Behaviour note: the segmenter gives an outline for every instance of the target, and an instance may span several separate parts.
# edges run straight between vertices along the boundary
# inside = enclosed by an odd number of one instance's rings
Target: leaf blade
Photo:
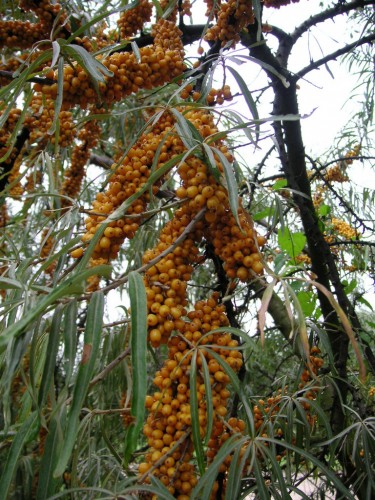
[[[129,292],[131,312],[131,360],[133,369],[132,386],[132,391],[131,414],[135,419],[129,428],[126,436],[125,451],[125,464],[128,464],[130,458],[137,445],[139,433],[144,423],[145,409],[145,401],[147,390],[147,361],[146,357],[147,351],[147,301],[145,288],[142,277],[138,272],[132,271],[129,275]]]
[[[64,472],[74,446],[75,441],[78,431],[78,427],[80,413],[89,388],[89,383],[92,377],[96,360],[99,350],[103,319],[104,309],[104,295],[100,290],[93,293],[87,312],[87,319],[84,337],[84,345],[82,357],[77,376],[76,382],[74,387],[71,407],[67,419],[64,443],[59,459],[53,474],[55,478],[60,477]]]

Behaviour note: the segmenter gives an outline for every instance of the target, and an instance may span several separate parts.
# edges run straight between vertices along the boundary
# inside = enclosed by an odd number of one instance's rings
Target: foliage
[[[373,78],[374,16],[373,0],[325,3],[289,34],[283,30],[283,16],[295,12],[287,0],[232,0],[216,2],[202,2],[152,0],[95,2],[35,0],[1,2],[0,41],[2,56],[0,67],[0,423],[0,490],[3,498],[261,498],[330,497],[371,499],[375,491],[375,374],[374,329],[371,282],[374,278],[374,188],[356,186],[358,169],[370,171],[374,159],[373,128],[374,82]],[[341,56],[351,72],[358,72],[357,109],[328,151],[306,155],[297,97],[299,82]],[[347,15],[351,36],[339,32],[336,50],[322,45],[289,71],[291,50],[317,34],[319,27]],[[270,10],[274,9],[275,26],[264,23]]]

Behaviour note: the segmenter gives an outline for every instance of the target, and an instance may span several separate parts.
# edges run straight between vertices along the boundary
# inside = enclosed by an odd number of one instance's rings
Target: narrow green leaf
[[[248,88],[248,86],[242,77],[233,67],[227,66],[227,69],[231,72],[235,79],[242,93],[248,107],[254,119],[257,120],[256,127],[256,140],[258,143],[260,130],[259,127],[259,116],[256,104]]]
[[[254,62],[256,64],[260,65],[265,71],[273,74],[278,78],[279,78],[285,88],[289,88],[290,86],[290,82],[278,71],[270,64],[267,63],[255,57],[247,55],[239,55],[241,56],[236,56],[237,58],[246,60]],[[230,59],[230,57],[227,58]]]
[[[248,398],[244,393],[241,387],[241,385],[236,373],[234,371],[228,364],[225,360],[222,359],[220,355],[206,345],[204,348],[208,351],[211,357],[212,357],[219,363],[223,370],[229,377],[234,390],[239,396],[243,406],[245,412],[245,416],[249,431],[252,436],[254,433],[254,424],[253,413],[250,407],[249,403]],[[226,330],[229,331],[229,328]]]
[[[206,435],[204,443],[206,447],[211,436],[213,427],[213,415],[214,415],[213,411],[212,390],[210,380],[210,375],[208,367],[207,362],[201,350],[199,350],[200,357],[202,362],[202,367],[203,377],[205,389],[205,395],[207,418],[207,424]]]
[[[191,493],[191,498],[199,498],[206,499],[210,498],[213,486],[218,474],[220,466],[228,455],[232,453],[237,447],[241,447],[246,441],[246,439],[238,434],[233,434],[223,445],[219,450],[214,459]]]
[[[237,130],[238,130],[242,131],[251,143],[256,147],[256,143],[251,132],[251,128],[250,127],[255,125],[253,123],[249,121],[245,121],[237,112],[229,109],[228,109],[224,111],[226,116],[230,116],[233,121],[237,123],[238,124],[227,131],[229,132]],[[255,124],[256,128],[257,124]]]
[[[162,18],[167,20],[173,11],[176,5],[176,1],[174,0],[169,0],[169,2],[163,13]]]
[[[31,88],[26,92],[24,88],[24,101],[21,114],[15,126],[11,136],[7,141],[8,150],[1,158],[1,162],[6,161],[13,152],[13,148],[20,134],[23,123],[28,112],[31,101],[33,96],[33,92]],[[8,189],[13,185],[17,184],[18,180],[17,178],[16,180],[9,184]]]
[[[368,307],[371,311],[373,311],[373,307],[364,297],[361,297],[357,298],[357,300],[358,302],[363,304]]]
[[[48,307],[60,298],[71,294],[80,293],[82,290],[82,284],[86,281],[88,277],[96,274],[109,277],[112,270],[112,267],[108,265],[101,265],[99,266],[85,270],[73,276],[69,279],[62,283],[47,296],[42,299],[30,310],[25,315],[25,316],[16,323],[10,326],[3,331],[0,336],[0,348],[7,345],[7,344],[11,338],[20,335],[28,325],[40,315],[44,314]]]
[[[83,33],[88,32],[90,27],[95,25],[104,19],[108,19],[111,15],[130,10],[134,8],[140,2],[136,1],[128,4],[120,8],[118,7],[115,9],[109,11],[105,10],[101,12],[103,4],[96,15],[92,16],[90,20],[86,24],[82,24],[66,41],[67,43],[71,43],[75,38],[79,36]]]
[[[232,500],[238,498],[238,494],[241,483],[242,475],[242,470],[239,466],[239,462],[241,450],[240,446],[234,450],[232,459],[228,473],[227,481],[225,495],[225,500]]]
[[[38,486],[36,494],[36,500],[46,500],[55,493],[62,481],[53,477],[53,471],[57,462],[59,454],[59,447],[62,443],[62,429],[65,425],[65,421],[66,413],[64,404],[61,414],[56,414],[51,420],[49,427],[44,449],[44,452],[41,460],[39,472]]]
[[[104,75],[108,77],[113,77],[113,72],[109,70],[99,61],[91,54],[87,50],[80,46],[75,44],[69,45],[63,45],[63,51],[77,62],[91,77],[94,82],[105,82]]]
[[[95,364],[99,351],[103,320],[104,310],[104,294],[100,291],[95,291],[92,296],[88,307],[86,324],[84,336],[84,343],[82,357],[74,387],[71,407],[67,418],[67,422],[65,430],[64,442],[58,462],[53,475],[56,479],[64,473],[72,452],[79,427],[79,421],[80,413],[86,397],[90,381],[94,371]]]
[[[22,290],[23,288],[22,284],[18,281],[17,280],[4,277],[0,277],[0,289],[4,289],[2,290],[9,289],[18,289]]]
[[[175,125],[176,130],[180,138],[183,142],[187,149],[193,148],[196,144],[194,144],[193,136],[189,127],[188,122],[184,116],[176,109],[172,108],[171,111],[175,117],[177,122]]]
[[[137,63],[140,64],[142,60],[141,58],[141,54],[138,46],[136,42],[135,41],[131,41],[131,46],[134,54],[136,58]]]
[[[65,380],[66,386],[68,386],[73,372],[77,346],[77,323],[78,309],[76,300],[72,300],[68,305],[65,312],[64,319],[63,337],[64,341],[64,361]]]
[[[142,276],[138,272],[134,271],[129,274],[129,292],[131,311],[131,351],[132,373],[132,391],[131,414],[135,419],[129,428],[126,436],[125,449],[125,464],[128,464],[132,454],[136,448],[141,428],[144,424],[145,408],[145,400],[147,392],[147,301],[145,288]]]
[[[247,460],[253,445],[248,445],[245,450],[245,451],[240,459],[242,447],[238,447],[235,451],[233,457],[228,474],[227,484],[226,489],[225,500],[231,500],[239,498],[239,495],[241,486],[241,482],[243,475],[243,471]]]
[[[355,500],[355,498],[349,490],[345,486],[331,469],[326,466],[318,459],[311,453],[305,449],[299,448],[294,445],[283,440],[280,440],[269,437],[265,438],[259,437],[258,440],[275,444],[277,446],[282,446],[294,452],[298,453],[303,456],[306,461],[309,461],[315,466],[322,471],[325,476],[331,481],[335,488],[343,494],[343,498],[350,500]],[[322,442],[321,445],[325,445]],[[348,429],[344,430],[347,431]]]
[[[55,132],[56,128],[56,124],[59,123],[59,113],[60,113],[63,100],[63,92],[64,74],[63,69],[64,71],[64,57],[60,57],[58,64],[58,72],[57,93],[55,101],[54,110],[54,116],[52,124],[47,133],[51,135]]]
[[[259,458],[255,457],[253,468],[256,481],[256,485],[259,497],[262,500],[267,500],[271,498],[264,479],[262,474],[262,470],[259,464],[258,459]]]
[[[241,330],[237,328],[227,326],[229,327],[219,327],[214,329],[210,331],[207,335],[221,332],[226,333],[230,333],[242,339],[242,346],[231,347],[233,348],[222,346],[221,349],[233,349],[237,350],[244,349],[250,347],[256,348],[256,344],[252,338],[248,334]],[[243,344],[247,344],[246,346]]]
[[[163,10],[159,1],[157,0],[152,0],[153,5],[154,4],[156,11],[156,13],[158,18],[162,18],[163,14]]]
[[[205,469],[204,452],[200,433],[200,429],[198,407],[197,384],[197,350],[195,349],[192,357],[190,371],[190,402],[192,425],[192,437],[199,470],[200,475],[204,475]]]
[[[38,404],[40,408],[44,405],[46,398],[54,379],[54,373],[56,366],[56,358],[58,350],[60,337],[60,329],[64,305],[59,304],[55,310],[52,320],[51,326],[48,337],[47,354],[43,371],[38,397]]]
[[[225,156],[220,150],[216,148],[212,148],[213,150],[218,156],[223,167],[226,183],[226,187],[228,191],[229,202],[234,217],[238,226],[241,227],[238,215],[238,210],[239,204],[238,200],[239,196],[237,182],[234,174],[233,167],[229,162]]]
[[[274,214],[274,209],[273,207],[269,207],[254,214],[253,215],[253,220],[255,221],[259,221],[263,219],[268,218]]]
[[[58,41],[57,40],[53,40],[55,41],[52,41],[52,50],[53,52],[52,59],[50,67],[53,68],[56,63],[58,60],[60,54],[61,48],[61,47]]]
[[[8,498],[8,494],[12,479],[16,470],[19,457],[24,446],[30,438],[37,430],[39,419],[38,412],[33,412],[23,423],[19,430],[17,431],[8,454],[0,479],[0,489],[2,498]]]
[[[219,182],[221,178],[221,173],[216,164],[216,162],[211,148],[206,142],[202,143],[203,150],[208,164],[209,169],[214,177]]]

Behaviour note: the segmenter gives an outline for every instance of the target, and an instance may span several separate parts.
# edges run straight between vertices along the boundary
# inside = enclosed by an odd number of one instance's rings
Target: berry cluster
[[[22,159],[24,149],[23,147],[18,155],[14,160],[13,165],[8,177],[9,191],[9,195],[16,198],[22,196],[24,190],[22,185],[20,181],[22,177],[21,171]]]
[[[254,16],[252,2],[248,0],[229,0],[225,2],[221,2],[217,16],[217,21],[215,25],[209,29],[208,29],[204,39],[208,41],[220,40],[223,46],[231,40],[234,44],[240,40],[239,33],[247,26],[254,23]]]
[[[40,257],[43,259],[48,259],[51,255],[55,246],[55,239],[51,233],[49,228],[45,228],[42,233],[41,238],[42,247],[40,253]],[[54,261],[44,270],[46,274],[52,275],[56,267],[57,263],[58,262]]]
[[[42,181],[42,173],[39,169],[38,171],[32,171],[27,175],[25,184],[24,191],[29,194],[32,193],[36,190],[37,186],[40,186]],[[30,168],[27,165],[26,168]],[[29,164],[30,166],[30,162],[28,162]]]
[[[228,207],[218,218],[214,211],[215,220],[211,221],[212,216],[210,212],[206,213],[206,221],[209,216],[210,227],[209,231],[215,253],[222,259],[227,276],[232,279],[237,277],[240,281],[247,282],[253,275],[261,274],[263,270],[262,257],[260,253],[259,248],[265,244],[265,237],[257,235],[253,227],[252,220],[244,210],[240,208],[239,212],[240,228],[236,223],[234,217]]]
[[[349,178],[346,173],[345,174],[343,170],[339,164],[337,164],[332,167],[328,168],[324,176],[325,181],[330,182],[337,182],[341,183],[345,182],[349,180]]]
[[[216,89],[212,88],[209,92],[205,99],[208,105],[213,106],[216,104],[220,105],[227,101],[232,101],[233,97],[231,93],[230,85],[225,85],[220,89]],[[202,98],[202,93],[193,90],[193,85],[189,84],[184,87],[180,93],[181,99],[188,99],[190,96],[195,102]]]
[[[198,415],[201,438],[205,437],[207,429],[207,409],[206,392],[203,373],[201,369],[203,356],[207,363],[212,391],[212,400],[214,412],[213,430],[208,442],[207,453],[208,462],[212,461],[218,448],[227,438],[230,432],[244,431],[245,426],[242,420],[229,419],[226,429],[223,424],[223,418],[227,415],[230,392],[227,387],[229,383],[229,377],[222,366],[211,353],[211,349],[219,354],[223,361],[223,365],[228,365],[237,372],[242,365],[241,353],[234,348],[239,344],[227,333],[208,333],[219,327],[228,326],[224,305],[218,304],[218,294],[214,293],[208,300],[197,302],[193,310],[187,314],[187,320],[181,320],[179,327],[168,342],[168,356],[161,369],[157,372],[153,381],[158,390],[146,398],[146,406],[150,413],[143,429],[148,441],[149,449],[145,456],[145,461],[140,464],[138,473],[143,474],[152,468],[152,474],[160,479],[173,496],[181,500],[188,498],[191,491],[197,482],[197,474],[192,463],[193,447],[192,437],[188,431],[191,427],[192,420],[191,409],[191,392],[195,389],[198,402]],[[192,358],[194,349],[198,349],[197,364],[197,380],[195,388],[189,387],[189,374],[192,368]],[[231,461],[222,465],[225,471]]]
[[[142,29],[145,23],[150,21],[152,12],[152,3],[148,0],[140,0],[137,5],[133,8],[122,12],[117,22],[118,26],[119,26],[121,39],[125,39],[135,35],[138,31]]]
[[[187,295],[186,297],[187,282],[191,277],[194,264],[200,261],[197,247],[193,236],[189,235],[181,244],[176,246],[169,254],[147,270],[144,278],[147,297],[148,315],[147,320],[150,344],[154,347],[159,347],[161,343],[166,344],[173,330],[180,330],[183,326],[182,317],[186,315]],[[177,211],[178,215],[163,228],[159,241],[155,248],[146,252],[143,259],[145,264],[170,247],[179,235],[183,232],[190,221],[190,216],[183,207]]]
[[[258,248],[266,241],[253,230],[251,218],[241,208],[239,214],[242,228],[238,227],[230,211],[228,195],[225,189],[210,172],[209,167],[202,159],[193,156],[188,158],[178,166],[178,173],[181,179],[181,186],[176,189],[176,196],[186,204],[179,209],[161,234],[161,243],[149,256],[147,251],[146,263],[159,254],[171,245],[201,209],[205,209],[205,225],[201,222],[196,225],[196,241],[204,237],[214,245],[215,252],[222,258],[228,277],[247,281],[253,273],[260,274],[263,268]],[[143,135],[122,161],[120,165],[114,164],[114,173],[110,179],[108,190],[98,194],[93,206],[93,212],[86,220],[86,233],[81,240],[85,243],[90,241],[108,215],[118,208],[124,201],[144,186],[148,179],[156,151],[163,140],[163,144],[156,163],[156,169],[160,168],[165,162],[187,150],[174,128],[175,118],[166,111],[156,124]],[[110,223],[94,250],[92,257],[92,264],[103,263],[115,258],[124,239],[133,237],[139,225],[150,195],[146,193],[135,200],[124,216]],[[185,110],[185,116],[197,129],[204,139],[218,132],[211,113],[205,110],[191,108]],[[229,162],[233,159],[226,146],[220,141],[216,141],[215,145]],[[152,267],[146,274],[152,282],[151,276],[160,274]],[[216,167],[221,173],[224,169],[216,156]],[[81,257],[83,250],[76,250],[72,256]],[[157,276],[158,283],[167,277],[161,279]],[[191,265],[194,261],[182,264]]]
[[[184,16],[192,16],[192,11],[191,13],[192,6],[190,0],[182,0],[181,9],[181,15]]]
[[[177,22],[178,8],[178,1],[176,0],[174,2],[173,8],[170,0],[161,0],[160,2],[160,6],[164,14],[165,13],[166,13],[168,9],[170,9],[170,13],[167,17],[168,21],[169,21],[175,24]]]
[[[331,222],[332,226],[332,230],[342,236],[349,240],[351,239],[355,239],[359,237],[359,234],[356,229],[352,227],[346,222],[340,219],[338,219],[334,217],[332,217]]]
[[[22,51],[22,53],[18,53],[17,56],[11,57],[7,59],[4,58],[0,63],[0,70],[3,71],[8,72],[12,75],[22,65],[27,61],[30,63],[34,62],[40,55],[41,51],[34,49],[31,53],[27,51]],[[9,84],[9,76],[0,76],[0,86],[5,86]],[[41,71],[44,68],[40,68]]]
[[[104,192],[98,193],[93,204],[93,212],[86,220],[86,232],[82,238],[83,243],[88,243],[92,238],[108,215],[114,212],[123,202],[142,188],[148,180],[156,152],[160,143],[172,127],[172,118],[166,112],[159,120],[155,126],[151,126],[128,152],[126,156],[118,163],[112,165],[113,175],[109,178],[108,189]],[[117,256],[120,246],[126,238],[133,238],[142,220],[142,215],[145,211],[150,194],[146,192],[133,202],[124,216],[114,221],[110,222],[98,244],[95,248],[92,257],[93,263],[102,262],[107,262]],[[167,138],[158,159],[157,169],[175,153],[171,151],[172,140]],[[79,257],[78,252],[72,256]],[[157,185],[153,188],[157,192]]]
[[[20,0],[19,7],[25,12],[33,12],[39,19],[39,23],[33,23],[29,21],[9,20],[0,21],[0,47],[4,46],[21,49],[29,48],[35,43],[43,39],[49,38],[54,22],[58,15],[58,25],[53,27],[55,29],[64,25],[66,31],[70,28],[66,23],[66,15],[60,12],[62,7],[57,3],[52,3],[48,0],[35,1],[29,0]],[[59,37],[64,36],[64,32],[58,31]]]
[[[19,119],[21,114],[21,110],[17,108],[12,108],[10,112],[6,121],[0,130],[0,159],[9,152],[9,148],[8,143]],[[0,106],[3,106],[5,104],[2,102],[0,102]],[[0,116],[4,113],[0,112]]]
[[[37,92],[33,95],[30,107],[30,113],[25,120],[25,125],[28,129],[30,133],[29,143],[37,142],[41,145],[46,143],[48,138],[53,145],[55,142],[55,134],[49,135],[48,132],[54,121],[55,109],[55,103],[53,98],[47,94],[47,96],[42,92]],[[65,110],[59,111],[58,120],[59,125],[58,144],[62,147],[68,147],[72,142],[76,134],[76,131],[72,112]],[[52,71],[46,75],[50,78]],[[57,92],[57,83],[52,86],[55,87]]]
[[[180,30],[171,22],[161,19],[154,25],[151,33],[154,39],[154,45],[144,47],[139,50],[141,62],[138,60],[135,54],[128,52],[116,52],[103,59],[98,58],[108,70],[112,72],[113,76],[104,76],[104,82],[99,82],[98,86],[102,102],[110,104],[123,98],[140,89],[151,89],[162,85],[181,74],[185,68],[183,60],[184,54]],[[90,104],[97,103],[98,97],[94,83],[84,69],[84,68],[77,64],[65,66],[63,80],[63,109],[67,110],[77,104],[84,109]],[[56,99],[58,87],[56,83],[52,85],[45,85],[35,84],[34,89],[42,93],[53,101]],[[52,77],[57,83],[57,71]]]
[[[361,145],[356,145],[353,149],[348,151],[345,155],[344,159],[339,162],[332,167],[328,168],[323,178],[328,182],[340,182],[340,183],[348,181],[350,179],[346,173],[347,167],[353,163],[353,158],[357,157],[361,149]]]
[[[82,142],[73,148],[71,156],[71,166],[65,171],[63,184],[60,191],[64,198],[61,199],[61,206],[66,207],[71,205],[71,201],[67,198],[75,199],[79,193],[82,180],[85,174],[85,165],[89,159],[91,150],[97,145],[101,130],[101,129],[96,120],[89,120],[81,130],[78,135],[78,139]],[[96,114],[101,110],[95,110]]]

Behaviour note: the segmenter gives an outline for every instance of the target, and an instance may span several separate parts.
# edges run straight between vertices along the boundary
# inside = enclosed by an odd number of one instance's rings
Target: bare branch
[[[362,45],[369,44],[375,41],[375,34],[373,34],[365,37],[361,38],[354,42],[345,46],[330,54],[310,64],[301,70],[296,73],[293,78],[294,81],[298,81],[299,79],[304,77],[305,75],[330,61],[335,60],[339,57],[353,50]]]
[[[343,15],[341,14],[347,13],[353,10],[367,6],[374,5],[374,0],[367,1],[363,0],[356,0],[349,3],[339,2],[333,7],[326,10],[317,14],[312,16],[295,29],[293,33],[290,35],[294,44],[300,37],[312,27],[327,20],[332,19],[338,15]]]

